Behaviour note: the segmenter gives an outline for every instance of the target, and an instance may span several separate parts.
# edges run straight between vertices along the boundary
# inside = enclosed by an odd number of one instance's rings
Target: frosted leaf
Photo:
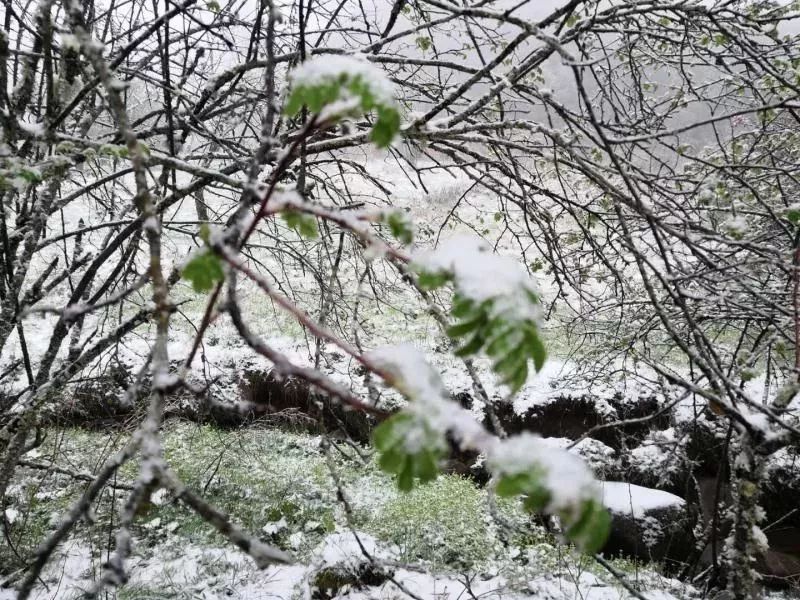
[[[732,216],[721,224],[721,230],[736,239],[740,239],[747,233],[749,226],[748,220],[741,216]]]
[[[538,303],[532,300],[531,295],[538,297],[537,286],[519,262],[513,258],[494,254],[486,243],[478,238],[464,235],[454,237],[444,242],[434,250],[417,253],[413,258],[413,264],[423,272],[452,274],[456,290],[465,297],[479,303],[488,300],[495,300],[495,312],[519,319],[527,319],[537,321],[541,318],[541,309]]]
[[[438,372],[428,363],[423,353],[411,344],[400,344],[379,348],[369,353],[368,358],[391,375],[392,379],[389,383],[411,401],[410,410],[424,418],[426,424],[439,434],[452,433],[463,445],[474,447],[487,433],[470,412],[457,405],[451,400]]]
[[[428,364],[423,354],[411,344],[400,344],[378,348],[368,353],[368,359],[393,376],[391,384],[403,394],[415,400],[421,400],[439,398],[445,394],[445,389],[438,372]]]
[[[496,475],[518,475],[536,472],[540,474],[543,485],[550,494],[548,503],[545,507],[546,511],[555,513],[572,510],[575,506],[585,501],[599,499],[599,492],[592,472],[580,458],[564,450],[555,447],[536,435],[529,433],[523,433],[503,440],[498,440],[488,454],[488,464]]]
[[[304,62],[290,73],[289,78],[293,87],[302,86],[313,87],[341,82],[343,78],[354,79],[360,78],[368,87],[378,104],[393,104],[395,99],[394,87],[381,69],[366,61],[348,55],[325,55],[314,57]]]
[[[293,117],[305,106],[313,113],[317,113],[321,124],[330,124],[350,115],[373,112],[377,115],[371,127],[370,139],[379,147],[389,147],[399,130],[401,119],[399,110],[394,98],[394,88],[383,71],[367,62],[350,56],[337,55],[333,56],[318,56],[304,62],[289,75],[292,90],[287,99],[284,112]]]
[[[484,352],[493,359],[492,368],[514,394],[525,384],[529,373],[528,362],[532,361],[536,370],[541,370],[546,359],[546,350],[540,334],[541,309],[539,296],[534,283],[519,263],[514,259],[494,254],[486,244],[474,237],[463,236],[448,240],[435,250],[420,253],[415,256],[412,266],[419,274],[418,285],[423,288],[434,289],[451,280],[456,288],[450,313],[457,322],[447,330],[448,337],[460,341],[455,353],[463,357]]]

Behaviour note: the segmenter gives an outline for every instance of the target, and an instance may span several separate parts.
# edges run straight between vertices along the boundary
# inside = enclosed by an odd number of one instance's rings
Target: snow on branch
[[[531,511],[544,511],[558,516],[564,525],[566,536],[586,552],[595,552],[604,545],[610,526],[610,517],[603,507],[599,489],[591,471],[580,458],[544,442],[539,436],[526,433],[502,440],[492,435],[467,411],[451,400],[439,375],[429,364],[421,352],[409,344],[378,348],[367,355],[390,375],[389,382],[409,400],[408,408],[377,427],[374,437],[376,446],[381,453],[380,464],[384,470],[397,475],[398,488],[405,490],[413,488],[415,479],[425,482],[435,478],[438,472],[438,463],[446,453],[448,435],[464,449],[477,451],[487,457],[487,465],[495,479],[498,494],[506,496],[523,496],[525,508]]]

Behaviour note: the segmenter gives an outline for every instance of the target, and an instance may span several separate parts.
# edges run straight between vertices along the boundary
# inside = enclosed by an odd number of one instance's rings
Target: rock
[[[686,438],[679,438],[674,428],[650,432],[642,441],[640,445],[627,452],[621,453],[622,459],[623,480],[638,485],[670,492],[692,502],[696,499],[692,492],[694,485],[691,475],[692,466],[684,451],[683,442]]]
[[[764,582],[772,587],[793,588],[795,591],[800,592],[800,554],[794,553],[783,552],[770,548],[756,561],[756,568],[763,576]],[[794,535],[800,535],[800,531],[795,530]]]
[[[609,554],[622,554],[643,560],[662,561],[666,564],[676,566],[689,556],[694,546],[692,530],[696,517],[683,499],[670,493],[621,482],[601,482],[603,490],[603,503],[612,515],[611,533],[603,552]]]
[[[574,441],[566,438],[543,438],[543,442],[562,449],[568,449],[568,451],[581,457],[592,470],[597,478],[604,479],[613,479],[621,476],[620,464],[615,450],[597,440],[590,438],[585,438],[570,448]]]
[[[695,476],[716,475],[721,465],[725,463],[725,450],[728,425],[719,419],[709,420],[698,418],[676,424],[676,437],[682,440],[682,446],[687,459],[693,466],[693,472]]]
[[[645,421],[630,424],[616,429],[627,446],[635,446],[647,437],[652,431],[664,430],[670,427],[672,419],[671,411],[660,412],[664,407],[657,397],[645,396],[633,398],[618,394],[607,401],[616,411],[618,421],[647,418]]]
[[[457,475],[471,479],[477,486],[485,486],[490,479],[490,475],[485,466],[478,453],[471,450],[464,450],[459,448],[457,444],[451,443],[448,457],[441,466],[442,472]]]

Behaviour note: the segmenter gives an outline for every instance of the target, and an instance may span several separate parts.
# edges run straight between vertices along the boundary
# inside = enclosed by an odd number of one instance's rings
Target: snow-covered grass
[[[298,563],[258,573],[249,559],[227,544],[203,522],[162,491],[156,491],[134,526],[134,555],[130,562],[131,581],[117,593],[120,598],[189,597],[293,598],[301,592],[310,574],[305,570],[328,537],[349,531],[347,518],[329,470],[320,437],[259,428],[230,431],[170,421],[165,429],[165,455],[192,488],[203,493],[208,500],[230,512],[245,528],[287,550]],[[517,502],[502,499],[497,505],[497,520],[491,517],[486,491],[459,476],[445,475],[407,495],[397,491],[392,481],[378,470],[369,449],[342,444],[330,451],[331,460],[352,509],[350,524],[395,557],[421,570],[402,570],[401,577],[427,597],[433,588],[463,591],[463,576],[470,578],[477,587],[503,595],[531,595],[533,589],[578,589],[585,584],[594,589],[598,576],[619,599],[618,585],[593,562],[558,544],[551,535],[531,522]],[[109,532],[126,492],[108,489],[95,507],[93,524],[84,523],[44,577],[47,582],[63,581],[58,593],[39,597],[68,598],[99,573],[109,549]],[[9,509],[17,512],[10,534],[25,530],[25,539],[16,538],[18,548],[26,555],[83,486],[66,476],[26,468],[21,471],[11,491]],[[31,460],[52,461],[78,471],[90,471],[124,439],[120,432],[53,431]],[[648,569],[617,559],[617,568],[633,576],[646,577],[654,585],[676,585]],[[385,582],[364,597],[399,597],[397,590]],[[8,575],[16,566],[5,547],[0,562]],[[134,473],[134,463],[118,474],[120,484]],[[38,519],[38,527],[16,527],[26,519]],[[574,595],[534,596],[570,599]],[[62,566],[71,560],[67,577]]]
[[[370,527],[380,539],[390,540],[399,547],[399,559],[416,562],[422,559],[430,562],[435,567],[447,569],[457,565],[470,566],[488,559],[494,550],[486,543],[490,538],[489,527],[485,518],[486,508],[485,494],[469,481],[455,476],[444,476],[426,485],[417,487],[407,494],[396,494],[382,507],[380,519],[376,520]]]

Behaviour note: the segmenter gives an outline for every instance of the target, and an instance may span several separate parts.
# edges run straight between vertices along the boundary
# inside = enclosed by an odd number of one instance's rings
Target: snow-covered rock
[[[690,555],[693,544],[692,528],[696,519],[683,499],[670,493],[627,483],[606,481],[601,483],[604,504],[612,515],[612,525],[610,537],[604,552],[611,554],[620,553],[646,560],[665,561],[681,560]]]

